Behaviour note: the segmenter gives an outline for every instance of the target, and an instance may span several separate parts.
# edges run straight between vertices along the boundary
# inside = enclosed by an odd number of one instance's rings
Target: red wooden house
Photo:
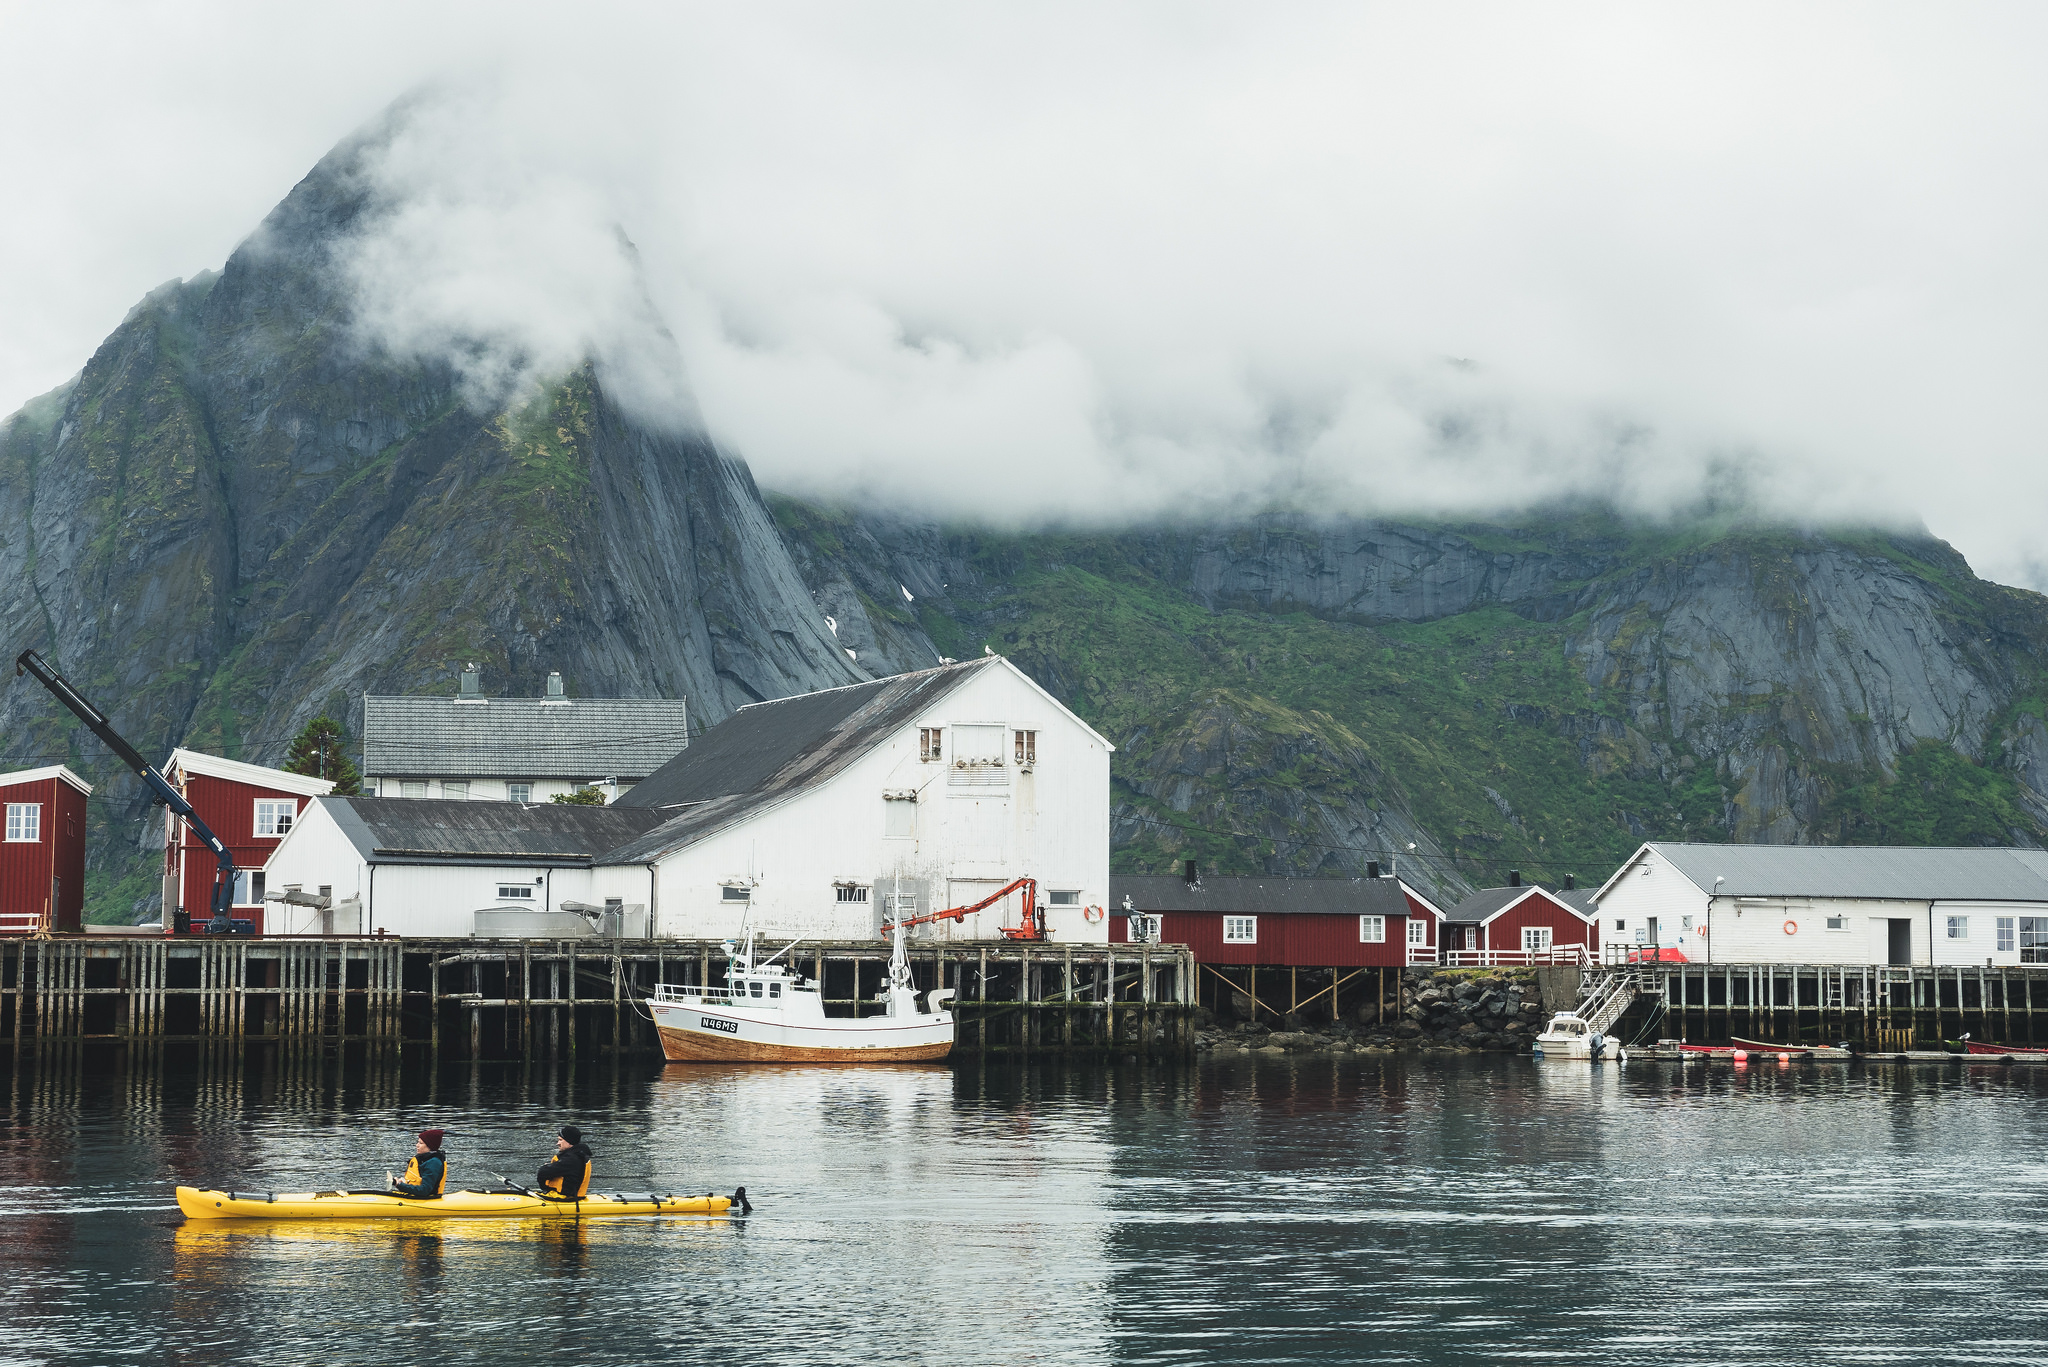
[[[1443,962],[1448,966],[1487,966],[1570,963],[1599,958],[1599,926],[1590,891],[1577,890],[1569,881],[1562,891],[1521,884],[1519,874],[1513,874],[1508,886],[1481,890],[1451,910],[1445,922]]]
[[[79,932],[83,926],[86,802],[92,787],[65,766],[58,765],[0,775],[0,804],[4,804],[4,841],[0,841],[0,933]]]
[[[163,772],[228,848],[238,869],[233,916],[253,922],[256,935],[264,933],[264,866],[310,798],[328,795],[334,782],[181,749],[175,749]],[[178,926],[180,913],[191,921],[203,921],[210,913],[217,859],[182,818],[171,818],[167,828],[163,919],[168,930]]]
[[[1110,880],[1110,943],[1141,941],[1184,944],[1192,948],[1200,977],[1225,982],[1270,1006],[1258,987],[1263,969],[1288,969],[1288,990],[1271,993],[1275,1011],[1289,1006],[1301,970],[1331,970],[1339,986],[1362,969],[1393,969],[1437,962],[1441,909],[1397,877],[1381,877],[1374,865],[1363,878],[1304,878],[1200,875],[1191,863],[1182,876],[1113,875]]]

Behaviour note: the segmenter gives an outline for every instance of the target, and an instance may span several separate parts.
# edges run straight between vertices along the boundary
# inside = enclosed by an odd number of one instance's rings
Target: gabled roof
[[[375,776],[595,779],[614,777],[629,783],[657,771],[688,745],[686,700],[651,698],[506,698],[459,699],[447,696],[364,696],[364,771]]]
[[[0,774],[0,787],[44,781],[53,778],[68,784],[83,794],[90,795],[93,787],[66,766],[62,764]]]
[[[318,809],[328,815],[367,863],[402,863],[499,862],[586,865],[605,852],[642,834],[661,821],[660,813],[618,807],[390,798],[325,798],[317,799]]]
[[[903,728],[932,718],[931,708],[985,669],[1008,666],[999,656],[983,658],[743,707],[621,798],[617,807],[657,810],[667,823],[606,856],[604,863],[641,863],[666,855],[768,807],[822,784]]]
[[[1306,914],[1407,916],[1413,911],[1408,896],[1441,915],[1433,905],[1397,878],[1293,878],[1278,876],[1203,875],[1193,884],[1176,875],[1113,875],[1110,880],[1110,911],[1122,914],[1126,897],[1140,913]]]
[[[1484,924],[1534,896],[1541,896],[1563,908],[1580,919],[1590,923],[1596,916],[1590,909],[1576,905],[1570,899],[1581,894],[1578,889],[1569,894],[1532,884],[1491,888],[1480,890],[1450,910],[1447,916],[1449,922],[1457,924]]]
[[[182,769],[185,774],[206,776],[311,797],[325,796],[334,788],[334,781],[224,758],[182,748],[175,748],[165,766],[164,773],[169,778]]]
[[[1741,897],[1834,897],[1879,900],[2048,902],[2048,851],[2003,848],[1784,846],[1646,842],[1597,893],[1602,898],[1652,849],[1704,893]]]

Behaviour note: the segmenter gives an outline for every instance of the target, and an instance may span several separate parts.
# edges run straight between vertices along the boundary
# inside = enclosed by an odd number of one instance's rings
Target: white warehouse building
[[[1679,952],[1688,962],[1886,965],[1991,965],[2048,964],[2048,851],[2005,848],[1940,848],[1776,846],[1652,842],[1644,844],[1594,895],[1607,950],[1648,945]]]
[[[872,937],[890,910],[906,915],[977,903],[1023,875],[1036,879],[1050,937],[1067,943],[1107,941],[1110,743],[1004,658],[989,657],[742,708],[606,808],[325,798],[312,804],[266,865],[269,888],[328,888],[334,903],[360,897],[362,929],[412,936],[569,933],[594,918],[610,933],[719,939],[749,926],[774,936]],[[1027,914],[1014,892],[975,916],[919,928],[923,938],[994,938]]]

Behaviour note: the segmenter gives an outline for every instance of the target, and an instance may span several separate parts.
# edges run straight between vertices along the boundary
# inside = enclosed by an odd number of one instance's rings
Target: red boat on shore
[[[2041,1047],[2013,1047],[1989,1044],[1966,1039],[1963,1043],[1968,1054],[1978,1055],[2040,1054],[2048,1051]]]
[[[1731,1036],[1731,1047],[1753,1053],[1774,1054],[1811,1054],[1815,1052],[1815,1047],[1795,1044],[1760,1042]]]

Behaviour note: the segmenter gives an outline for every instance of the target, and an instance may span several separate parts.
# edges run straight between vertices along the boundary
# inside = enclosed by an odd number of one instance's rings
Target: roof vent
[[[1199,885],[1199,869],[1196,860],[1189,859],[1184,862],[1184,870],[1183,874],[1185,882],[1191,886]]]
[[[481,685],[480,672],[476,664],[468,663],[460,675],[459,696],[461,700],[474,701],[481,700]]]
[[[1366,865],[1366,877],[1369,879],[1377,879],[1381,877],[1381,865],[1376,861],[1368,861]]]
[[[1521,874],[1520,870],[1511,870],[1509,876],[1508,887],[1518,887],[1522,886]]]
[[[545,701],[559,703],[566,702],[563,680],[559,671],[551,671],[546,678],[545,691]]]

